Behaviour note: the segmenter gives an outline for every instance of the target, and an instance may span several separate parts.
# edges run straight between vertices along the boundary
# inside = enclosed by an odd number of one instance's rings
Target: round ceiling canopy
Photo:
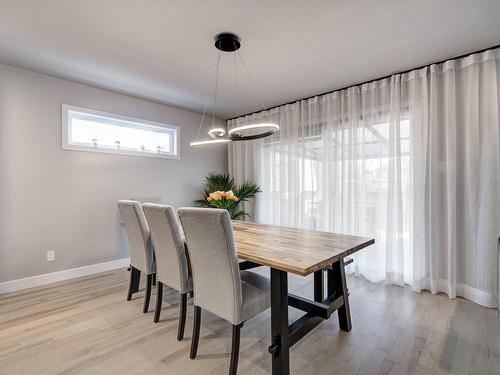
[[[215,47],[219,50],[225,52],[232,52],[236,51],[240,48],[241,44],[240,38],[236,34],[228,32],[224,32],[216,35],[214,39],[215,43]]]

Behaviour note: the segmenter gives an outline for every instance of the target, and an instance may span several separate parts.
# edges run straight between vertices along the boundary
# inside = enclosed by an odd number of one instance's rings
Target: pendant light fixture
[[[242,141],[263,138],[271,135],[279,130],[279,126],[273,122],[258,92],[247,67],[239,51],[241,44],[240,38],[234,33],[225,32],[216,35],[214,39],[214,45],[219,50],[214,78],[215,82],[213,93],[212,126],[208,131],[209,139],[199,139],[200,133],[203,127],[209,101],[206,102],[196,140],[190,143],[191,146],[198,146],[211,144],[226,143],[233,141]],[[236,88],[236,98],[238,98],[237,56],[238,57],[246,72],[266,116],[268,121],[249,124],[231,128],[227,134],[225,129],[219,127],[215,127],[215,107],[217,100],[218,81],[221,52],[234,53],[235,84]],[[237,104],[237,112],[239,117],[239,107]]]

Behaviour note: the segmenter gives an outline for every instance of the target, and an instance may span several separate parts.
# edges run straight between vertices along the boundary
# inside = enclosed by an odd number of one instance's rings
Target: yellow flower
[[[221,191],[216,191],[211,193],[210,193],[209,197],[213,200],[220,200],[225,199],[226,195],[225,192]]]
[[[236,202],[240,200],[239,199],[234,193],[232,190],[230,190],[226,192],[222,191],[215,191],[209,194],[208,198],[207,196],[207,202],[211,202],[219,200],[225,200],[229,201],[231,200]]]
[[[231,190],[230,190],[226,192],[225,193],[226,200],[232,200],[236,202],[239,200],[238,197],[235,196],[233,191]]]

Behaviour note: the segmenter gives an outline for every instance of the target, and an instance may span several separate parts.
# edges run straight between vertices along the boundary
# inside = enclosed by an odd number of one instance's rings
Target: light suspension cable
[[[253,80],[247,67],[239,51],[237,51],[237,53],[240,59],[249,79],[251,83],[255,93],[262,107],[265,112],[269,122],[272,122],[269,114],[265,105],[264,104],[262,99]]]

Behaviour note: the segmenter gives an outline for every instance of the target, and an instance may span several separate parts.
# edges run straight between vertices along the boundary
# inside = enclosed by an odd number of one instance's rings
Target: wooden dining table
[[[299,229],[237,221],[232,221],[237,247],[238,257],[245,261],[239,269],[251,268],[260,265],[270,267],[271,296],[271,332],[272,342],[268,349],[272,357],[272,375],[290,374],[289,353],[290,348],[315,327],[337,311],[340,328],[345,331],[350,331],[352,327],[349,306],[345,269],[345,257],[375,243],[375,239],[356,236],[311,230]],[[314,301],[288,292],[288,273],[303,276],[314,274]],[[288,306],[302,310],[305,314],[290,325],[288,319]],[[325,271],[327,275],[326,290],[324,283]]]

